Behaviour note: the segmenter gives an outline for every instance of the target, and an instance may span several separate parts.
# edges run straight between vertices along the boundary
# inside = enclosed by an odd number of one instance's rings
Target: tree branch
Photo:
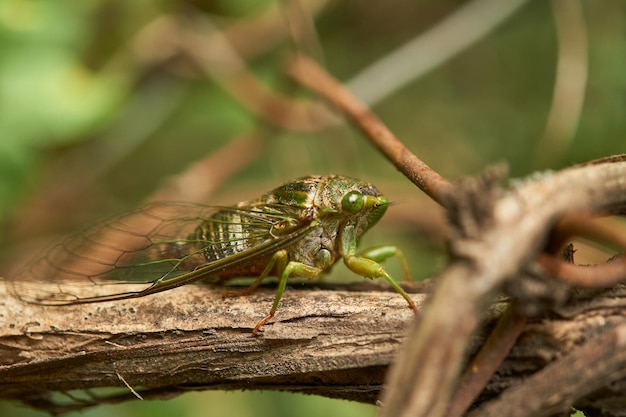
[[[502,174],[492,173],[479,181],[470,181],[449,197],[448,213],[454,227],[450,243],[452,258],[450,263],[437,279],[435,290],[429,300],[429,306],[419,318],[390,373],[388,386],[382,398],[386,406],[383,416],[442,416],[448,408],[456,383],[464,364],[473,333],[478,327],[482,313],[500,291],[505,291],[514,297],[516,309],[526,315],[539,315],[549,306],[558,305],[566,300],[569,294],[568,287],[553,280],[534,262],[545,246],[548,234],[558,217],[573,212],[610,210],[623,207],[626,200],[626,162],[610,162],[568,169],[523,182],[507,190],[501,189],[498,184]]]
[[[374,283],[364,291],[355,291],[361,284],[334,290],[307,287],[285,292],[275,319],[264,326],[262,335],[254,337],[251,328],[270,308],[275,288],[264,288],[248,296],[224,297],[225,289],[192,284],[160,295],[126,301],[58,307],[47,307],[22,303],[7,293],[6,283],[0,282],[0,377],[0,397],[17,399],[49,409],[54,405],[43,402],[51,392],[130,385],[143,397],[166,396],[188,389],[276,389],[309,393],[374,403],[382,385],[384,371],[414,314],[406,305],[406,301],[388,288]],[[412,296],[418,305],[425,301],[423,293]],[[121,400],[132,396],[127,388]],[[413,284],[413,290],[425,285]]]
[[[385,373],[405,335],[413,314],[401,297],[381,283],[360,283],[349,286],[315,284],[293,288],[286,292],[275,320],[265,325],[263,335],[255,337],[250,332],[254,324],[267,310],[274,294],[274,288],[264,288],[249,296],[224,298],[224,289],[190,285],[159,295],[125,301],[62,307],[45,307],[23,304],[7,294],[5,285],[0,285],[0,363],[0,396],[4,399],[18,399],[27,404],[53,412],[69,411],[107,402],[117,402],[136,398],[130,387],[144,398],[165,398],[191,390],[266,389],[308,393],[375,404],[381,389]],[[513,349],[473,407],[485,404],[508,387],[519,384],[529,375],[558,360],[594,336],[610,330],[615,323],[623,323],[626,306],[626,287],[620,286],[599,294],[581,293],[570,304],[552,312],[552,319],[531,321]],[[503,298],[487,309],[480,330],[471,341],[470,354],[483,344],[486,335],[509,305]],[[52,402],[50,393],[121,386],[119,394],[58,403]],[[615,398],[626,393],[626,385],[612,384],[613,391],[596,390],[583,399],[586,406],[615,406]],[[417,304],[422,307],[430,282],[406,286]]]

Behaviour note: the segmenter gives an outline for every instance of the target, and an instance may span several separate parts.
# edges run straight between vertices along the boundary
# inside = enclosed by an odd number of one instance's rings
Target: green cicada
[[[408,280],[408,269],[402,253],[395,246],[381,246],[357,253],[357,244],[364,233],[381,219],[389,203],[373,185],[348,177],[329,175],[303,177],[287,183],[252,201],[241,202],[233,206],[206,206],[191,204],[157,203],[101,223],[57,245],[17,274],[11,282],[15,293],[22,301],[47,305],[66,305],[117,300],[146,296],[200,280],[208,279],[214,282],[222,282],[235,277],[257,277],[248,290],[253,290],[269,275],[275,276],[280,280],[270,312],[257,322],[253,330],[254,334],[274,316],[289,277],[316,278],[340,259],[355,273],[366,278],[383,278],[404,297],[412,309],[416,309],[414,302],[378,263],[392,256],[399,257]],[[128,290],[130,282],[138,285]]]

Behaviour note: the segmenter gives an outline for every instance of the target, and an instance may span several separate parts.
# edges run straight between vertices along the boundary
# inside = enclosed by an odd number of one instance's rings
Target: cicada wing
[[[105,220],[76,235],[71,236],[49,248],[43,255],[30,262],[9,279],[16,296],[26,302],[46,304],[70,304],[83,298],[113,294],[129,290],[128,283],[135,283],[134,290],[139,291],[150,286],[153,281],[167,274],[183,274],[184,272],[162,257],[159,251],[163,243],[190,233],[197,225],[216,211],[216,207],[173,203],[154,203],[135,211]]]
[[[307,230],[307,223],[298,224],[290,232],[275,237],[271,231],[277,223],[297,224],[286,220],[279,210],[271,213],[245,208],[210,206],[179,203],[153,203],[141,209],[107,220],[63,241],[52,247],[42,256],[31,262],[9,280],[15,296],[26,302],[47,305],[60,305],[112,300],[142,296],[182,285],[188,281],[208,278],[214,273],[271,253],[300,238]],[[224,243],[216,238],[189,238],[199,226],[218,221],[223,224],[225,218],[233,218],[232,222],[240,222],[240,229],[247,228],[246,233],[233,239],[249,239],[253,237],[259,244],[242,252],[207,263],[204,253],[211,246],[222,247]],[[226,214],[217,220],[211,216],[218,211]]]

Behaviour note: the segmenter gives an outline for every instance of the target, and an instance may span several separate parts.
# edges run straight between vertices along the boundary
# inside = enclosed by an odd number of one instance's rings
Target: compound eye
[[[351,191],[344,196],[342,200],[342,206],[343,210],[348,212],[355,213],[361,211],[364,205],[364,196],[359,192],[355,191]]]

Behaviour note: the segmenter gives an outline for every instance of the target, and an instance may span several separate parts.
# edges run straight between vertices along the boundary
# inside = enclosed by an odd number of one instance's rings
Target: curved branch
[[[400,171],[423,191],[441,205],[449,193],[453,192],[453,185],[409,150],[375,115],[344,86],[335,79],[315,62],[306,56],[300,55],[293,60],[289,69],[289,73],[296,81],[319,94],[348,115],[362,131],[366,134],[368,138],[395,166]]]
[[[55,413],[70,411],[94,405],[144,398],[166,398],[191,390],[209,390],[266,389],[308,393],[375,404],[381,389],[385,373],[405,335],[407,327],[413,315],[402,298],[382,284],[362,283],[346,286],[320,285],[294,288],[286,292],[275,320],[267,324],[261,336],[253,337],[250,329],[271,303],[275,290],[267,287],[250,296],[223,299],[224,289],[190,285],[168,292],[166,296],[153,296],[134,300],[67,307],[47,308],[20,303],[9,296],[0,280],[0,399],[17,399],[29,405]],[[572,303],[553,312],[553,318],[530,321],[510,354],[474,406],[481,406],[510,386],[522,383],[530,373],[540,370],[547,363],[558,364],[559,358],[579,347],[588,338],[622,322],[626,305],[626,287],[618,287],[592,297],[583,293]],[[626,384],[613,384],[614,378],[605,378],[614,390],[590,393],[581,404],[617,408],[615,398],[626,394]],[[86,389],[92,393],[89,400],[53,402],[51,393]],[[490,329],[509,305],[501,300],[487,309],[484,329]],[[411,297],[421,306],[430,283],[407,285],[406,290],[419,291]],[[97,396],[97,387],[119,387],[120,392],[104,397]],[[479,332],[472,341],[470,353],[475,352],[484,342],[485,332]]]
[[[525,182],[507,191],[501,190],[495,185],[494,178],[460,187],[450,200],[449,213],[457,228],[450,244],[453,260],[438,278],[435,290],[429,301],[429,308],[420,316],[391,371],[387,388],[383,396],[383,416],[440,416],[445,413],[463,365],[472,334],[477,328],[483,311],[493,299],[495,293],[504,289],[506,285],[523,279],[533,261],[542,250],[551,227],[560,215],[571,212],[601,210],[625,204],[626,198],[626,162],[615,162],[568,169]],[[541,310],[537,296],[528,298]],[[536,307],[531,304],[522,306],[530,311]]]

